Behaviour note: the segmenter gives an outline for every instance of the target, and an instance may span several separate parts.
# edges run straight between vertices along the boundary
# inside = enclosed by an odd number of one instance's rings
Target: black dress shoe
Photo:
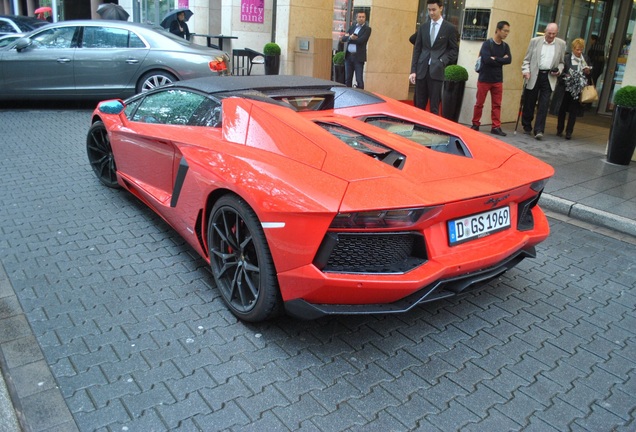
[[[471,128],[473,130],[479,131],[479,126],[477,125],[472,125]]]
[[[562,137],[563,135],[564,134],[560,131],[557,131],[556,136],[558,137]]]
[[[502,136],[507,136],[507,135],[505,132],[504,133],[500,127],[498,128],[492,128],[491,130],[491,134]]]
[[[572,135],[570,134],[566,134],[565,138],[566,140],[570,140],[572,137]]]

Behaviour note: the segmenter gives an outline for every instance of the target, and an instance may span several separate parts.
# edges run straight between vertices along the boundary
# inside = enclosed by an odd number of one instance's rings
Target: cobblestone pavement
[[[480,291],[423,306],[407,314],[332,318],[306,322],[285,318],[258,325],[238,323],[222,303],[205,263],[159,218],[128,193],[100,186],[86,161],[84,142],[90,111],[84,109],[0,110],[0,364],[20,420],[30,430],[225,430],[390,431],[415,430],[636,431],[636,241],[612,238],[551,218],[553,235],[538,248],[538,259],[527,260]]]

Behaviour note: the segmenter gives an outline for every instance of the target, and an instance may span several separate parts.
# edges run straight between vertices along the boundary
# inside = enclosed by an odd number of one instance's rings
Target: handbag
[[[481,56],[479,56],[476,61],[474,70],[476,71],[474,72],[480,72],[481,68],[482,61]]]
[[[582,103],[591,103],[595,102],[599,100],[599,97],[595,86],[593,83],[590,85],[584,86],[581,92],[580,101]]]

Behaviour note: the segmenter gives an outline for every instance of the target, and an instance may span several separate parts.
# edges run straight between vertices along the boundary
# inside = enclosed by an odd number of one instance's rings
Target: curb
[[[601,210],[597,209],[568,200],[544,193],[540,199],[540,205],[547,210],[566,215],[566,216],[596,225],[611,229],[631,236],[636,237],[636,221]]]

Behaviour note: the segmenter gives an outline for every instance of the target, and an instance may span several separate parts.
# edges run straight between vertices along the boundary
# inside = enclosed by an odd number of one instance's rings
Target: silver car
[[[178,80],[227,74],[229,57],[221,51],[198,45],[177,37],[160,28],[131,22],[98,20],[79,20],[55,23],[29,33],[0,52],[0,99],[10,100],[25,99],[90,99],[123,98]]]

